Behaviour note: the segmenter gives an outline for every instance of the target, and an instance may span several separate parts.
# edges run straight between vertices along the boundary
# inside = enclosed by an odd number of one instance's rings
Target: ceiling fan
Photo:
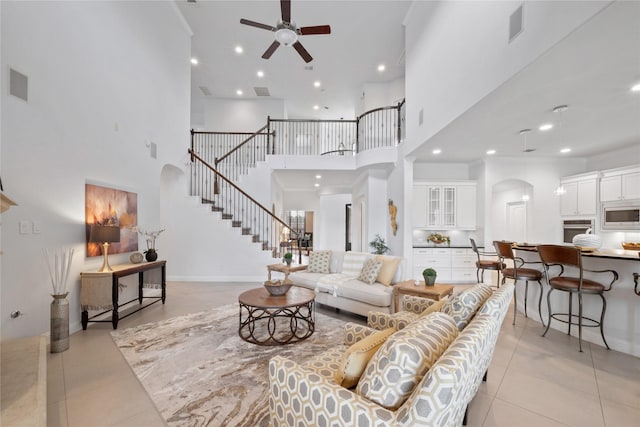
[[[275,27],[268,25],[245,19],[241,19],[239,23],[275,32],[275,40],[267,49],[261,57],[268,60],[281,44],[288,46],[292,45],[293,47],[303,59],[307,63],[314,59],[298,40],[298,36],[307,35],[314,35],[331,34],[331,29],[329,25],[324,25],[298,28],[295,23],[291,21],[291,0],[281,0],[281,18]]]

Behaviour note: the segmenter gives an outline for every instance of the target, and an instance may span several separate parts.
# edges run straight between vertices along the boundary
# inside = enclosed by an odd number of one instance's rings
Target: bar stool
[[[484,282],[484,271],[487,270],[497,271],[497,276],[496,287],[499,288],[500,284],[500,270],[506,267],[506,264],[501,263],[497,260],[489,260],[481,259],[481,256],[491,256],[496,257],[497,253],[493,252],[489,252],[479,251],[474,239],[470,238],[470,242],[473,250],[477,256],[477,260],[475,264],[477,269],[476,273],[477,277],[477,283]]]
[[[549,245],[541,245],[537,247],[546,272],[550,289],[547,295],[547,301],[549,316],[545,332],[541,335],[544,337],[549,330],[551,318],[568,324],[568,334],[571,335],[571,325],[578,325],[579,349],[582,353],[582,327],[599,327],[604,344],[609,349],[603,330],[603,323],[606,310],[606,300],[603,293],[611,290],[613,284],[618,278],[617,272],[613,270],[589,270],[583,268],[581,252],[579,248],[571,246]],[[602,309],[599,321],[583,315],[583,294],[598,295],[602,298]],[[551,293],[555,290],[569,292],[569,304],[567,313],[551,313]],[[578,269],[578,277],[570,277],[562,276],[563,271],[557,276],[550,278],[548,270],[552,264],[573,267]],[[593,273],[611,273],[613,278],[607,286],[600,283],[583,277],[585,271]],[[578,312],[577,316],[572,311],[572,302],[574,293],[578,296]],[[577,317],[577,322],[573,321],[573,316]],[[585,320],[590,324],[582,324]]]
[[[526,262],[520,257],[513,256],[513,242],[495,241],[493,243],[501,264],[505,265],[501,270],[503,277],[502,283],[504,283],[506,278],[514,280],[514,311],[513,326],[515,323],[517,308],[517,296],[516,292],[517,288],[516,283],[522,279],[525,283],[524,308],[525,317],[527,317],[527,303],[528,285],[529,281],[538,281],[540,292],[538,307],[539,314],[542,325],[545,326],[541,313],[541,307],[543,288],[541,280],[542,278],[542,271],[530,268],[523,268],[524,265],[531,264],[540,264],[540,262]],[[509,259],[513,261],[513,268],[506,268],[506,264],[504,264],[504,259]]]

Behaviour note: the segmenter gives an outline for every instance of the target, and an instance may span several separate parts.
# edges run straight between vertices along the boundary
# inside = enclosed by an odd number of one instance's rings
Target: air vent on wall
[[[205,86],[199,86],[199,88],[204,95],[206,96],[210,96],[212,95],[209,89]]]
[[[523,29],[523,10],[524,4],[521,4],[511,15],[509,21],[509,42],[513,41],[516,37],[522,33]]]
[[[256,96],[265,97],[271,96],[267,87],[254,87],[254,90],[256,94]]]
[[[9,93],[14,96],[19,98],[25,101],[28,101],[28,77],[25,75],[13,69],[10,69],[9,82]]]

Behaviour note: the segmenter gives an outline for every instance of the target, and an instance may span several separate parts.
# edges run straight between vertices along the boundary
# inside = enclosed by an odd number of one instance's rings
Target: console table
[[[159,301],[165,304],[166,294],[166,260],[147,262],[140,264],[125,264],[113,266],[113,272],[81,272],[81,281],[80,297],[82,313],[81,318],[83,331],[87,329],[88,322],[112,322],[113,329],[117,329],[119,319],[127,317]],[[138,274],[138,297],[123,303],[119,304],[119,278]],[[161,296],[145,297],[142,289],[150,287],[144,284],[144,271],[161,268]],[[140,305],[146,298],[154,300],[150,304],[146,304],[123,316],[119,316],[118,309],[137,300]],[[91,320],[112,310],[112,320]],[[102,310],[101,312],[89,318],[88,310]],[[150,286],[155,288],[158,286]]]

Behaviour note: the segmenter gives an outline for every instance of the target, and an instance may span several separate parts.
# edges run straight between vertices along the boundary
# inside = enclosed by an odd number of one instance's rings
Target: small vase
[[[287,266],[291,266],[292,260],[290,259],[286,259],[285,262]]]
[[[424,277],[425,285],[428,286],[435,286],[436,276],[426,276],[426,275],[422,277]]]
[[[145,257],[148,262],[152,262],[157,260],[158,257],[157,252],[153,251],[155,252],[146,252]]]
[[[52,295],[54,299],[51,304],[50,337],[50,353],[56,353],[63,352],[69,348],[69,303],[66,298],[68,293],[57,295]]]

